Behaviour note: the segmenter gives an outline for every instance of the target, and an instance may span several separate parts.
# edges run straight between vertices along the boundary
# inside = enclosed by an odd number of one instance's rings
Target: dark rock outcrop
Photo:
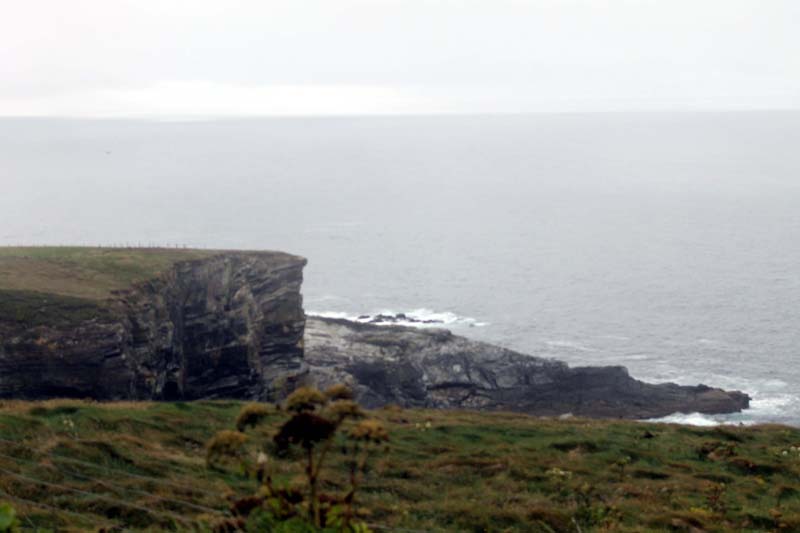
[[[375,324],[423,324],[427,325],[432,324],[443,324],[443,320],[431,319],[421,319],[410,316],[404,313],[388,314],[379,313],[379,314],[373,316],[367,315],[362,315],[358,317],[360,321],[366,320],[368,323]]]
[[[181,260],[155,278],[115,293],[105,302],[7,290],[0,296],[0,397],[26,398],[73,397],[103,399],[153,399],[170,400],[207,398],[278,399],[302,382],[323,387],[342,382],[352,385],[360,401],[371,408],[392,403],[410,407],[456,408],[519,411],[533,414],[639,418],[663,416],[675,412],[732,413],[748,406],[747,395],[702,386],[652,385],[631,378],[623,367],[570,368],[562,362],[525,355],[500,347],[456,336],[444,329],[422,329],[305,317],[300,290],[305,259],[277,252],[225,252],[207,257]],[[398,314],[392,321],[408,318]]]
[[[455,408],[516,411],[540,415],[558,415],[569,413],[579,416],[599,417],[648,418],[664,416],[676,412],[726,413],[739,411],[749,405],[749,396],[739,392],[729,392],[700,385],[692,387],[669,384],[648,384],[632,378],[624,367],[569,367],[563,362],[526,355],[496,346],[463,338],[441,329],[420,329],[397,326],[379,326],[336,319],[309,317],[306,323],[305,361],[309,366],[308,383],[323,387],[342,382],[348,384],[355,390],[359,401],[372,408],[393,403],[406,407]]]
[[[0,316],[0,397],[31,398],[62,397],[88,397],[100,399],[185,399],[223,397],[271,399],[292,386],[292,382],[303,369],[303,336],[305,320],[300,289],[305,258],[274,252],[226,252],[209,258],[181,261],[157,278],[114,294],[111,300],[102,304],[92,319],[29,325]]]

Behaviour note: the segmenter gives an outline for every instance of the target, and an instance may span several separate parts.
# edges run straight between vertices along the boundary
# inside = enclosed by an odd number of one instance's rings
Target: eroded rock
[[[358,400],[371,408],[393,403],[404,407],[459,408],[516,411],[539,415],[561,415],[566,413],[592,417],[648,418],[664,416],[676,412],[726,413],[739,411],[749,405],[748,395],[702,386],[689,387],[672,384],[648,384],[632,378],[624,367],[571,367],[560,361],[526,355],[489,344],[470,340],[441,329],[421,329],[397,326],[379,326],[336,319],[309,317],[306,323],[305,361],[310,366],[306,381],[322,388],[343,381],[356,391]]]
[[[157,278],[115,293],[94,318],[77,323],[56,321],[31,327],[0,316],[0,396],[20,398],[81,397],[104,399],[188,399],[221,397],[270,399],[291,388],[293,379],[303,370],[303,334],[305,321],[300,290],[305,259],[277,252],[227,252],[210,258],[182,261]]]
[[[300,290],[305,259],[277,252],[228,252],[179,261],[154,279],[117,292],[101,304],[77,299],[25,294],[18,306],[6,290],[0,314],[0,397],[33,399],[57,397],[171,400],[209,398],[279,400],[300,383],[326,387],[340,382],[351,385],[359,401],[370,408],[394,403],[407,407],[456,408],[515,411],[552,416],[571,413],[576,416],[648,418],[679,412],[724,413],[747,408],[750,399],[744,394],[701,386],[653,385],[633,379],[623,367],[569,367],[564,362],[531,356],[457,336],[444,329],[424,329],[305,317]]]

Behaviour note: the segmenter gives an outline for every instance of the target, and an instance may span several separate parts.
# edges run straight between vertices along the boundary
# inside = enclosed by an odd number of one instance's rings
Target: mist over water
[[[800,149],[800,112],[714,114],[586,114],[460,117],[288,119],[193,122],[104,121],[0,119],[0,244],[174,244],[220,248],[280,249],[309,257],[304,288],[306,310],[352,316],[388,311],[442,318],[455,332],[537,355],[560,358],[572,364],[620,364],[640,379],[737,388],[754,395],[753,410],[716,420],[800,423]]]

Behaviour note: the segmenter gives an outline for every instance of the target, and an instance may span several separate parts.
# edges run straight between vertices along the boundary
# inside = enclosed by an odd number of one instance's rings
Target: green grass
[[[0,290],[0,321],[27,327],[50,326],[66,326],[97,318],[102,319],[108,315],[108,310],[95,300],[29,291],[22,291]]]
[[[126,249],[59,247],[7,247],[0,249],[0,291],[16,291],[20,294],[41,293],[88,300],[102,301],[110,296],[113,291],[128,288],[135,282],[152,279],[179,261],[204,258],[220,253],[215,251],[183,249]]]
[[[706,428],[610,421],[541,419],[514,414],[384,409],[370,413],[385,422],[392,436],[389,451],[376,460],[359,499],[372,512],[366,521],[382,527],[426,531],[579,531],[691,531],[800,531],[800,454],[790,449],[800,445],[800,430],[781,426]],[[204,466],[204,443],[219,429],[232,429],[240,402],[132,403],[100,404],[74,401],[10,402],[0,405],[0,438],[19,444],[0,443],[0,492],[35,502],[12,501],[22,517],[23,526],[82,530],[104,525],[138,529],[186,529],[227,509],[226,495],[252,492],[254,485],[235,471],[212,471]],[[285,415],[277,411],[259,429],[250,432],[253,452],[275,432]],[[288,483],[303,473],[291,459],[272,459],[270,464],[277,481]],[[326,490],[334,491],[345,485],[345,473],[333,456],[326,474]],[[187,506],[186,501],[210,510]]]
[[[174,249],[126,249],[59,247],[0,247],[0,323],[27,328],[41,326],[69,326],[92,318],[104,319],[108,313],[105,305],[113,291],[129,288],[135,283],[154,278],[180,261],[204,258],[220,253],[215,251]]]

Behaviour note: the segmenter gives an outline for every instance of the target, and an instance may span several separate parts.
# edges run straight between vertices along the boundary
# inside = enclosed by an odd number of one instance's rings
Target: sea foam
[[[401,312],[386,309],[372,313],[355,314],[339,311],[308,311],[307,315],[328,318],[335,318],[364,323],[373,323],[377,325],[391,325],[421,327],[479,327],[488,326],[487,322],[480,321],[474,318],[460,315],[447,311],[436,311],[425,308],[420,308]],[[390,320],[384,320],[380,317],[395,317]]]

